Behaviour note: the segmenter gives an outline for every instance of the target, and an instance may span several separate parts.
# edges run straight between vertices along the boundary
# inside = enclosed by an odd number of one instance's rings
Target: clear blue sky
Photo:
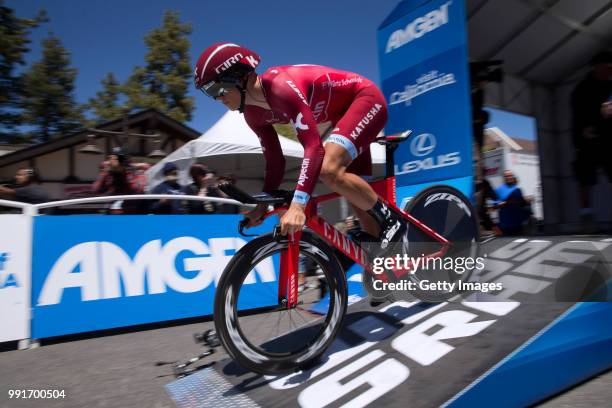
[[[499,128],[510,137],[531,140],[536,140],[537,136],[537,132],[536,121],[534,117],[524,115],[488,107],[486,109],[490,114],[490,119],[486,126],[487,127],[497,127]]]
[[[172,9],[179,12],[182,20],[193,24],[193,32],[190,37],[192,65],[205,47],[215,42],[233,41],[256,50],[264,58],[259,72],[270,66],[303,63],[327,65],[357,72],[379,83],[376,38],[376,28],[400,1],[398,0],[356,1],[311,0],[303,2],[274,0],[244,1],[174,0],[63,0],[59,1],[7,0],[6,5],[14,9],[19,17],[33,17],[41,7],[47,10],[50,20],[32,33],[32,51],[27,57],[28,63],[40,59],[40,43],[50,30],[58,36],[71,55],[72,66],[78,69],[76,96],[79,102],[84,103],[100,89],[100,80],[110,71],[121,81],[126,80],[135,65],[144,65],[145,48],[143,39],[148,31],[161,25],[164,10]],[[199,131],[205,131],[220,118],[226,109],[192,88],[190,92],[195,97],[196,107],[193,120],[187,124]]]

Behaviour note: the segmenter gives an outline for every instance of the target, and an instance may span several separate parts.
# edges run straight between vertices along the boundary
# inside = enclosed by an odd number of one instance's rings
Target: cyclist
[[[305,152],[292,202],[288,210],[281,218],[281,232],[286,235],[301,230],[305,223],[304,209],[319,178],[334,191],[345,197],[352,205],[360,220],[364,231],[375,237],[380,237],[380,247],[383,252],[406,231],[404,224],[378,197],[372,188],[361,176],[371,175],[371,157],[369,147],[386,123],[387,115],[386,101],[381,91],[369,80],[357,74],[317,65],[296,65],[271,67],[259,76],[255,71],[260,62],[259,55],[244,47],[231,43],[217,43],[204,50],[197,62],[194,75],[195,86],[209,96],[221,102],[229,109],[243,113],[247,123],[259,138],[266,162],[265,178],[263,190],[269,192],[279,187],[285,169],[285,161],[277,134],[272,125],[278,123],[291,123]],[[262,204],[247,214],[251,226],[258,225],[268,207]],[[322,140],[317,125],[329,123],[333,131]]]

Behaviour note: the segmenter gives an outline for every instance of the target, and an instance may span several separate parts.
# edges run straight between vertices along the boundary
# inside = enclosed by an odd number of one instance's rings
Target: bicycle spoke
[[[279,334],[280,328],[280,322],[282,317],[282,313],[280,311],[278,314],[279,316],[277,322],[277,326],[276,333],[275,337],[278,337],[280,333]]]
[[[296,313],[306,324],[307,326],[310,322],[300,313],[298,312],[299,308],[295,308],[297,309],[294,309]]]

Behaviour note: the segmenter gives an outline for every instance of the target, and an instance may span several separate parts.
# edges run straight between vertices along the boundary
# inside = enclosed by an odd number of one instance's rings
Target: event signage
[[[395,155],[398,196],[398,202],[401,202],[426,186],[434,184],[449,184],[458,188],[469,197],[472,192],[472,143],[470,85],[468,69],[464,2],[460,0],[426,1],[404,0],[391,14],[380,27],[378,33],[379,58],[382,80],[382,88],[388,104],[389,119],[384,132],[391,134],[410,129],[414,131],[411,138],[400,146]]]
[[[0,342],[19,340],[29,338],[30,302],[29,296],[30,290],[30,263],[31,241],[31,217],[22,215],[7,215],[1,214],[0,219],[0,267],[0,321],[2,325],[0,332]]]
[[[198,215],[172,216],[151,216],[71,216],[37,217],[34,224],[32,305],[34,309],[33,338],[39,338],[212,314],[215,287],[226,265],[235,253],[248,241],[238,236],[236,226],[242,217],[238,215]],[[276,260],[268,259],[259,263],[246,279],[238,307],[247,308],[269,305],[271,297],[261,296],[263,290],[276,284]],[[272,219],[259,228],[271,230]]]

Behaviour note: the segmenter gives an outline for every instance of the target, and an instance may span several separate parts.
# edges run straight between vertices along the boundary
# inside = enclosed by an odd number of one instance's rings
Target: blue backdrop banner
[[[472,193],[472,141],[470,83],[467,56],[467,47],[464,4],[462,0],[440,1],[411,1],[401,2],[378,30],[379,57],[383,89],[389,108],[389,120],[385,130],[388,135],[408,129],[414,130],[411,138],[399,147],[395,154],[398,195],[398,204],[406,198],[400,194],[402,187],[426,184],[449,183],[454,179],[470,178],[468,184],[463,181],[453,184],[461,186],[461,191],[469,197]]]
[[[243,216],[235,215],[184,216],[62,216],[36,217],[34,222],[32,278],[33,338],[39,338],[212,314],[215,285],[229,260],[248,240],[237,235],[237,225]],[[240,305],[246,308],[265,306],[270,297],[260,296],[263,290],[276,289],[278,259],[271,259],[260,263],[245,281],[245,291],[241,292]],[[263,233],[271,230],[276,221],[273,216],[260,227],[253,229],[253,233]]]

